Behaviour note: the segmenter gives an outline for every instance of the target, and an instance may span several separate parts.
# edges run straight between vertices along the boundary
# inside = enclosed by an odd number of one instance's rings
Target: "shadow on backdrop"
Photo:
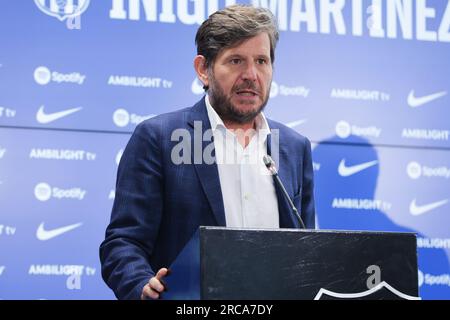
[[[335,136],[319,143],[313,150],[313,161],[320,164],[320,168],[315,171],[315,196],[318,228],[323,229],[354,230],[401,232],[414,232],[418,237],[426,237],[415,230],[396,224],[383,210],[383,205],[378,205],[374,202],[380,167],[380,161],[374,147],[364,138],[352,136],[353,145],[335,144],[341,139]],[[428,275],[448,277],[450,268],[446,252],[441,249],[418,248],[419,282],[419,291],[422,299],[450,299],[450,285],[429,285],[424,282],[424,278]],[[344,199],[367,199],[358,203],[363,209],[351,205]]]

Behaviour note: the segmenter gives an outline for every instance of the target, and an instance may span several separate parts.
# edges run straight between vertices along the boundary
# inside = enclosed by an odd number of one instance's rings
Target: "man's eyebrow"
[[[231,53],[225,56],[227,58],[243,58],[243,55],[238,53]]]
[[[227,55],[225,55],[225,58],[229,59],[232,58],[243,58],[246,56],[238,53],[231,53]],[[264,54],[260,53],[262,54],[257,54],[253,57],[260,58],[270,59],[268,58],[270,57],[266,54]]]

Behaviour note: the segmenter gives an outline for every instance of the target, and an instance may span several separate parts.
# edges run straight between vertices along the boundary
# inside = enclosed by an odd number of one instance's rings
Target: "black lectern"
[[[302,299],[418,299],[418,284],[416,236],[410,233],[316,230],[274,229],[237,229],[218,227],[200,227],[171,266],[171,275],[166,278],[168,291],[163,294],[162,299],[224,299],[228,300],[247,299],[257,300],[262,299],[285,300]]]

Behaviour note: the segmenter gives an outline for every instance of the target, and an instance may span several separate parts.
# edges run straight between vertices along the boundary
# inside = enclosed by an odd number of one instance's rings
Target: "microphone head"
[[[272,158],[268,155],[264,155],[263,157],[263,161],[266,167],[269,168],[272,166],[273,162]]]
[[[266,167],[272,175],[278,175],[277,170],[275,166],[275,163],[272,158],[268,155],[264,155],[263,157],[263,161]]]

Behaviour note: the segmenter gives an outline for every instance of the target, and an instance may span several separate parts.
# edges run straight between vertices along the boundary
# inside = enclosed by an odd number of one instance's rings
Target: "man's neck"
[[[244,149],[246,148],[255,134],[256,132],[256,122],[257,121],[253,120],[251,122],[247,123],[238,123],[226,121],[224,121],[224,124],[227,129],[231,131],[235,134],[238,141]]]
[[[251,122],[245,123],[239,123],[227,121],[224,121],[224,124],[227,129],[233,131],[239,130],[246,131],[250,129],[256,129],[256,122],[254,118]]]

